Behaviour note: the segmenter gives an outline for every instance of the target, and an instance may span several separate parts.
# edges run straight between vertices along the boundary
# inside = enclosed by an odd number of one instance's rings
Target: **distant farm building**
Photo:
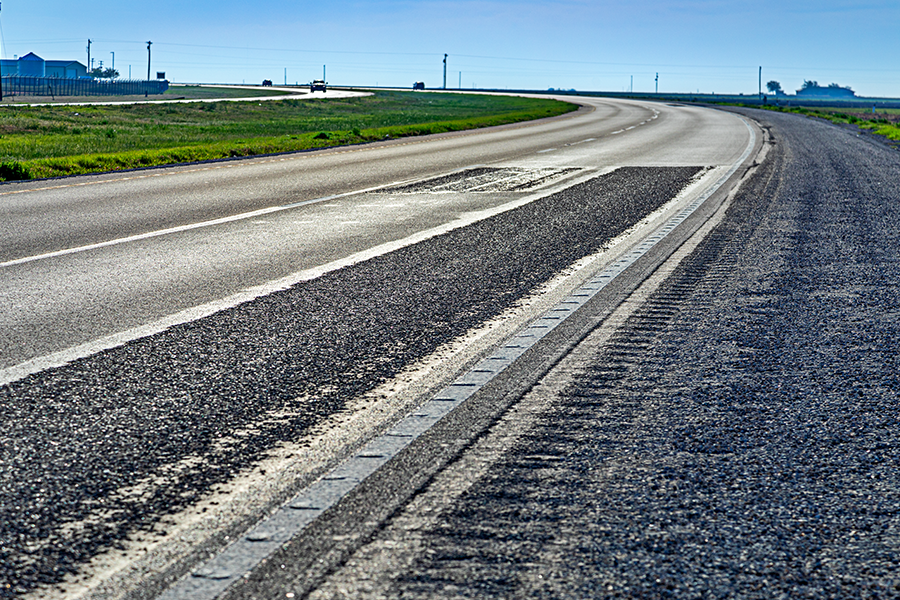
[[[17,59],[0,59],[0,72],[3,97],[26,96],[114,96],[133,95],[144,96],[162,94],[168,89],[169,85],[164,72],[158,72],[156,81],[94,78],[88,75],[87,67],[78,61],[64,60],[46,60],[32,52]]]
[[[32,52],[17,59],[6,59],[0,60],[0,75],[5,76],[61,78],[74,79],[87,76],[87,70],[86,66],[77,61],[65,60],[45,60]]]

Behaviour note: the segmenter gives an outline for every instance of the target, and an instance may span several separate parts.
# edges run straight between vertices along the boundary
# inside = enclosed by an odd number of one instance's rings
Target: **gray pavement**
[[[485,438],[460,457],[318,586],[313,598],[889,598],[900,597],[900,424],[898,347],[900,343],[900,188],[900,154],[846,130],[797,116],[752,112],[775,136],[768,162],[742,187],[726,218],[609,340],[593,348],[572,372],[548,375],[557,385],[539,386]],[[276,598],[309,585],[272,569],[273,580],[234,590],[231,597]]]
[[[483,322],[496,317],[577,260],[600,250],[607,242],[678,194],[701,169],[695,167],[623,168],[473,224],[274,293],[219,313],[0,387],[0,420],[7,426],[0,436],[0,597],[12,597],[77,574],[82,564],[97,554],[135,538],[148,546],[171,525],[164,517],[183,509],[263,458],[274,448],[312,434],[332,417],[348,413],[348,402],[396,376],[407,366]],[[235,535],[234,526],[220,523],[217,537]]]

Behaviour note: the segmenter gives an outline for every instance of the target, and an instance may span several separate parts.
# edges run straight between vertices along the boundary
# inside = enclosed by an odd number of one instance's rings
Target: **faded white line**
[[[596,138],[590,138],[576,142],[566,144],[567,147],[578,145],[589,142],[596,141]]]

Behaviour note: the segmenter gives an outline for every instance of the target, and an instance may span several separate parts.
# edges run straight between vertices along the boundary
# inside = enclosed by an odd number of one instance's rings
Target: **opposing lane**
[[[747,130],[732,116],[696,109],[591,100],[584,100],[593,110],[547,122],[295,155],[104,176],[4,186],[0,191],[0,211],[3,227],[0,274],[5,306],[0,316],[6,334],[0,345],[0,369],[161,320],[173,314],[346,257],[373,246],[396,241],[458,219],[461,215],[498,206],[508,199],[501,194],[481,194],[424,202],[409,198],[376,202],[354,193],[401,181],[433,176],[479,164],[511,165],[532,168],[602,169],[614,165],[719,165],[736,159],[746,143]],[[64,256],[33,259],[46,254],[238,216],[237,220]],[[256,211],[303,202],[313,203],[262,216],[238,217]]]

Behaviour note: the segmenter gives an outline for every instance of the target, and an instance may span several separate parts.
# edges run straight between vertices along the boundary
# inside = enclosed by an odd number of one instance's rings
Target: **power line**
[[[662,69],[731,70],[757,70],[759,65],[715,65],[656,63],[641,63],[598,61],[586,61],[559,59],[461,54],[453,53],[455,57],[467,59],[520,62],[529,64],[540,63],[560,65],[631,68],[642,67],[651,70]],[[243,52],[251,51],[271,53],[275,52],[302,55],[341,55],[364,56],[432,57],[443,55],[438,52],[389,52],[330,50],[314,50],[291,48],[271,48],[247,46],[232,46],[159,42],[153,42],[159,48],[194,48]],[[767,65],[767,70],[792,71],[824,71],[836,73],[898,73],[900,69],[856,68],[850,67],[844,68],[825,66],[789,66]],[[76,42],[81,40],[8,40],[15,44],[63,44]],[[94,39],[98,42],[107,43],[144,45],[146,42],[127,40]],[[472,69],[466,68],[467,72],[474,72],[480,65],[473,65]],[[203,56],[185,53],[180,55]],[[276,61],[285,59],[271,59]],[[3,38],[2,42],[8,41]]]
[[[295,48],[290,49],[278,48],[251,47],[189,44],[162,42],[154,42],[154,45],[161,46],[185,47],[233,50],[242,51],[285,52],[293,53],[316,54],[336,54],[367,55],[388,56],[392,55],[399,56],[433,56],[441,54],[437,52],[429,53],[416,53],[357,51],[329,50],[303,50]],[[132,40],[104,40],[98,40],[107,43],[146,43],[144,42],[136,42]]]

